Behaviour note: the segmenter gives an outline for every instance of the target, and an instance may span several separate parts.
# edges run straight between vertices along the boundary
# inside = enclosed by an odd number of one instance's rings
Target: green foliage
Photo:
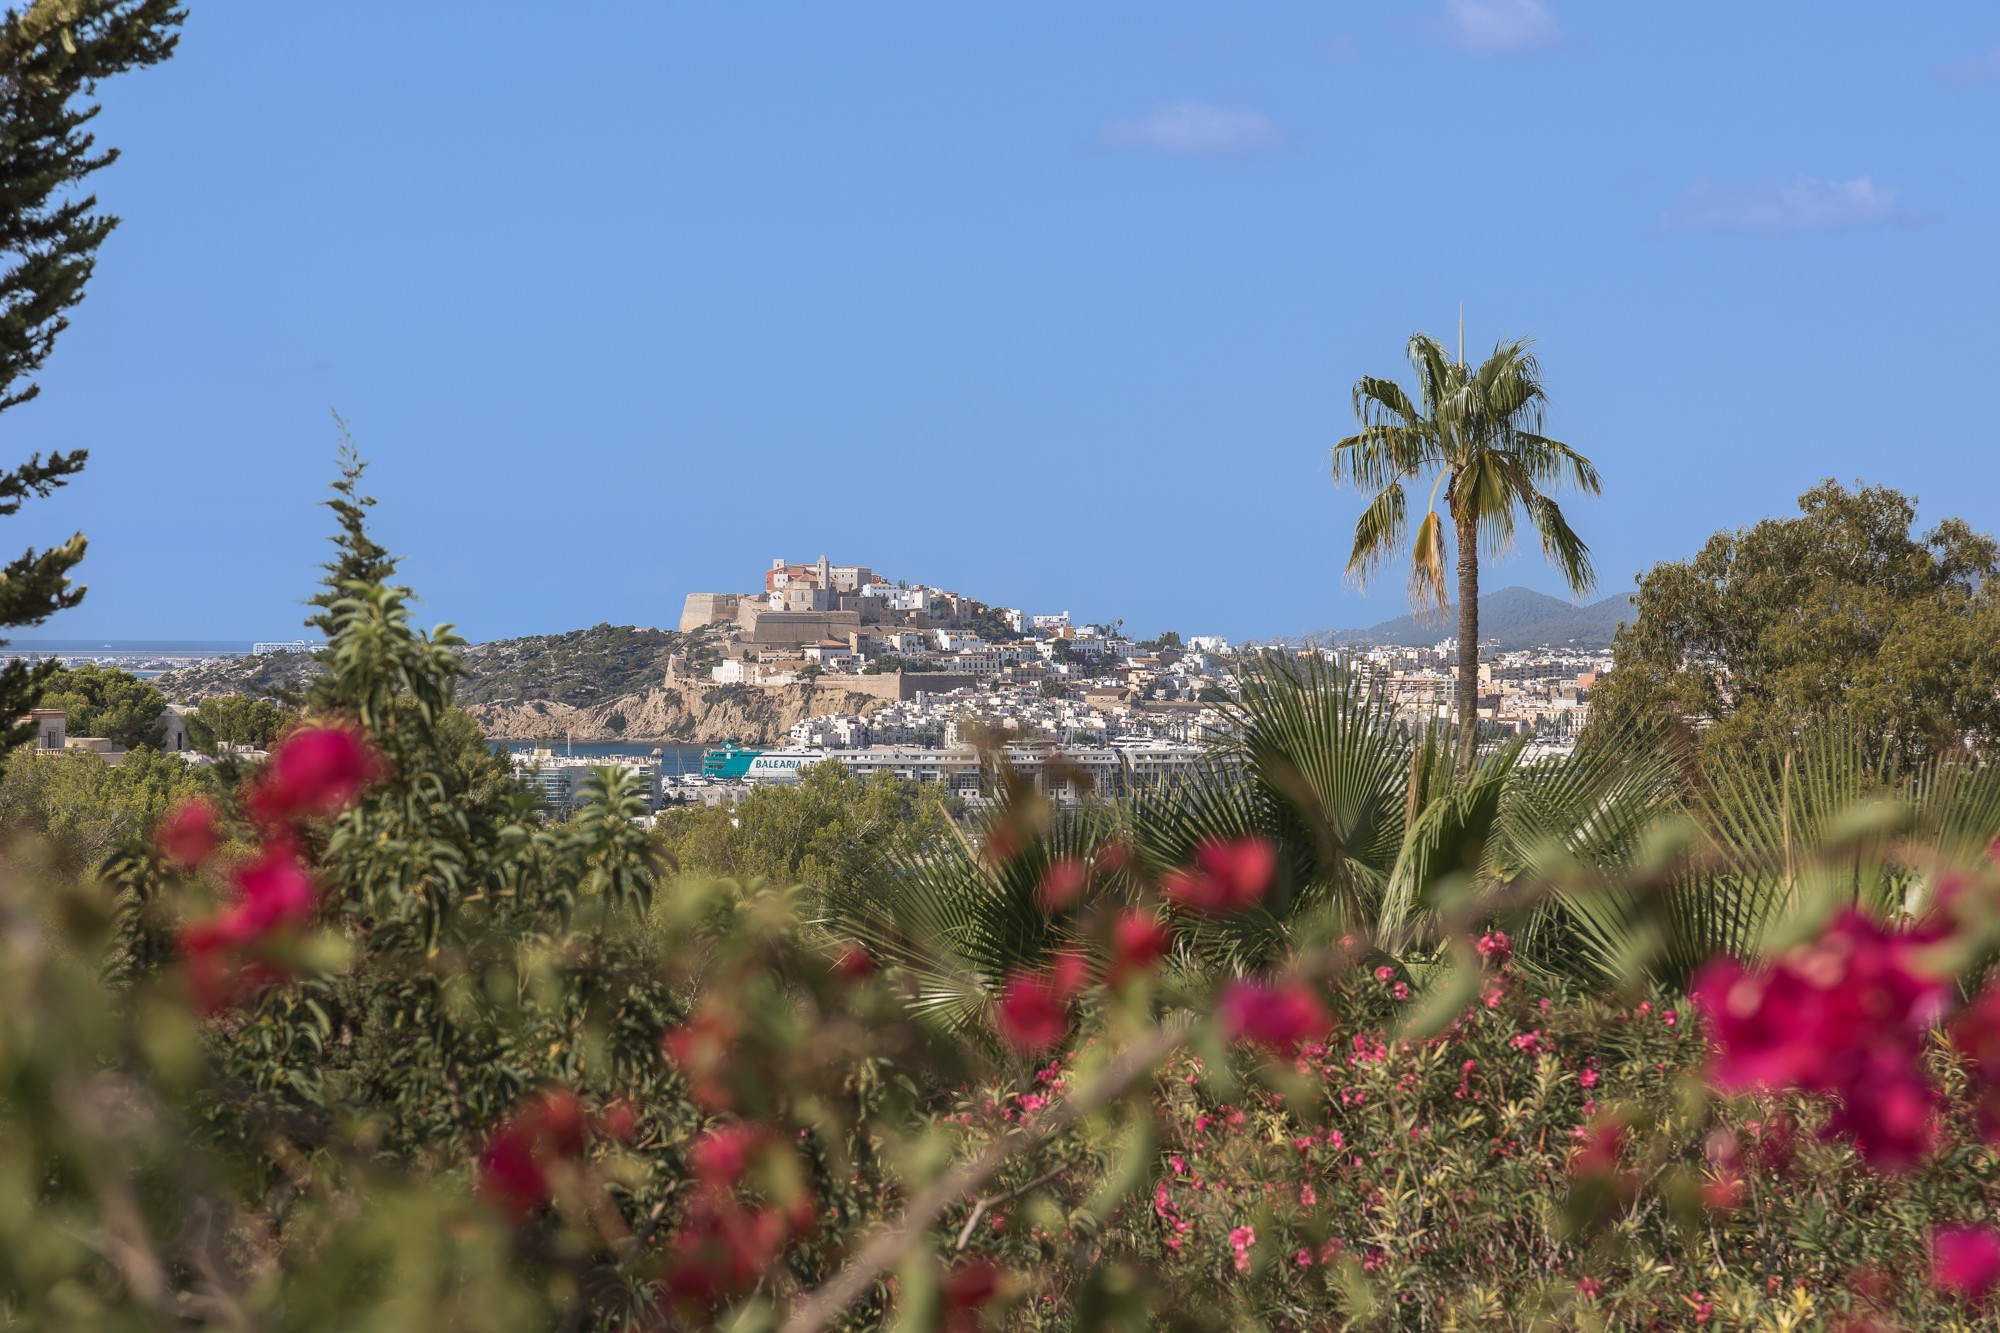
[[[66,728],[69,735],[80,737],[107,737],[120,747],[156,746],[160,742],[165,701],[157,687],[122,670],[87,663],[74,668],[59,668],[47,676],[35,707],[65,709],[68,713]]]
[[[2000,568],[2000,545],[1957,519],[1946,519],[1921,536],[1914,534],[1915,501],[1886,486],[1848,489],[1829,479],[1799,497],[1800,515],[1715,534],[1691,561],[1659,563],[1640,579],[1636,619],[1614,639],[1617,666],[1593,694],[1593,725],[1640,715],[1665,716],[1701,728],[1702,746],[1717,755],[1794,737],[1817,724],[1844,718],[1866,734],[1882,737],[1887,755],[1919,763],[1933,754],[1991,749],[2000,739],[2000,608],[1993,591]]]
[[[262,749],[296,721],[295,713],[265,699],[235,694],[206,697],[188,717],[189,734],[199,748],[212,753],[222,744]]]
[[[670,656],[681,648],[682,636],[669,631],[600,624],[589,629],[471,646],[461,655],[470,679],[460,696],[464,704],[539,699],[586,707],[660,685]]]
[[[98,150],[88,127],[100,108],[86,100],[104,78],[162,62],[173,53],[183,12],[170,0],[38,0],[23,11],[7,10],[0,25],[0,232],[0,413],[31,400],[40,392],[32,377],[42,368],[88,286],[98,249],[119,220],[97,210],[96,197],[75,194],[82,182],[117,158],[117,149]],[[35,625],[83,600],[84,589],[70,586],[69,574],[83,559],[87,543],[80,532],[58,547],[27,551],[0,569],[0,628]],[[30,496],[44,498],[81,472],[88,454],[80,449],[32,457],[0,475],[0,518],[16,514]],[[27,712],[50,669],[17,659],[0,670],[0,745],[19,745],[33,730],[14,721]]]
[[[14,831],[31,830],[47,839],[67,873],[81,875],[95,870],[123,845],[142,838],[174,803],[215,787],[212,773],[175,755],[146,750],[133,751],[114,766],[95,753],[77,751],[42,755],[30,749],[19,749],[0,760],[0,827]]]
[[[702,806],[664,812],[658,820],[658,837],[682,870],[749,881],[759,879],[808,887],[821,904],[833,905],[865,897],[887,861],[923,856],[938,845],[957,839],[952,826],[953,804],[938,785],[915,782],[884,773],[865,780],[852,776],[839,764],[825,763],[806,768],[798,783],[759,785],[734,806]]]

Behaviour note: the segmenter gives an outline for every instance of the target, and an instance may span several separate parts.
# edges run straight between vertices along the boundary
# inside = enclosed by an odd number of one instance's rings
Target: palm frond
[[[1594,564],[1589,549],[1570,527],[1559,506],[1546,495],[1536,494],[1527,506],[1530,519],[1539,534],[1544,555],[1559,571],[1574,595],[1580,598],[1587,595],[1595,586]]]
[[[1431,509],[1420,523],[1412,542],[1409,593],[1411,604],[1420,612],[1433,611],[1441,613],[1450,605],[1446,572],[1447,566],[1446,543],[1440,514]]]
[[[1378,494],[1357,521],[1353,547],[1346,569],[1348,576],[1364,584],[1401,545],[1406,529],[1406,495],[1402,484],[1391,484]]]

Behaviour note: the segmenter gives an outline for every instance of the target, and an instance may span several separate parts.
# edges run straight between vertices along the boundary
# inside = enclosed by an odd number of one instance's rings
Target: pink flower
[[[205,863],[222,842],[216,806],[205,796],[197,796],[179,803],[157,826],[154,833],[155,847],[163,859],[188,868],[196,868]]]
[[[1037,897],[1044,911],[1053,914],[1064,911],[1076,902],[1087,883],[1088,871],[1084,863],[1076,857],[1062,857],[1051,863],[1042,876],[1037,886]]]
[[[1595,1087],[1599,1081],[1598,1071],[1593,1068],[1586,1068],[1578,1074],[1578,1083],[1580,1087],[1587,1090]]]
[[[1475,946],[1480,956],[1497,968],[1505,965],[1512,957],[1511,940],[1505,932],[1495,930],[1487,932],[1478,939]]]
[[[1149,971],[1169,953],[1172,947],[1172,933],[1167,923],[1149,913],[1128,910],[1120,915],[1113,926],[1112,953],[1109,970],[1110,981],[1115,985],[1130,977]]]
[[[1936,1099],[1920,1061],[1923,1033],[1950,1006],[1951,979],[1920,971],[1916,952],[1935,941],[1929,934],[1892,934],[1852,909],[1839,915],[1815,943],[1792,950],[1767,969],[1750,972],[1731,959],[1716,959],[1698,973],[1691,991],[1708,1022],[1715,1048],[1709,1063],[1709,1080],[1722,1091],[1793,1089],[1836,1096],[1842,1101],[1829,1130],[1851,1135],[1861,1156],[1883,1170],[1908,1170],[1929,1147]]]
[[[1245,1041],[1290,1055],[1308,1041],[1324,1036],[1333,1023],[1317,994],[1308,985],[1298,982],[1277,986],[1255,979],[1230,982],[1224,986],[1217,999],[1217,1008],[1224,1034],[1231,1041]]]
[[[382,763],[362,733],[344,724],[310,726],[296,731],[280,743],[245,801],[260,818],[276,821],[304,815],[333,814],[351,804],[381,775]]]
[[[767,1138],[766,1134],[755,1127],[738,1122],[720,1126],[697,1139],[689,1150],[688,1160],[694,1176],[701,1184],[716,1188],[727,1188],[735,1185]]]
[[[1008,1044],[1025,1051],[1042,1050],[1056,1045],[1068,1031],[1069,1019],[1067,1006],[1043,977],[1026,973],[1013,975],[1003,988],[996,1010],[996,1029]]]
[[[491,1135],[478,1161],[478,1184],[480,1192],[518,1220],[523,1220],[549,1202],[550,1184],[547,1167],[556,1161],[580,1155],[584,1146],[585,1126],[581,1104],[568,1089],[553,1089],[529,1100]]]
[[[1234,1252],[1234,1266],[1237,1272],[1248,1272],[1251,1266],[1248,1250],[1255,1244],[1256,1235],[1253,1227],[1243,1226],[1232,1229],[1229,1236],[1230,1243]]]
[[[1585,1300],[1596,1300],[1602,1292],[1602,1283],[1597,1279],[1590,1277],[1584,1277],[1577,1280],[1576,1289]]]
[[[260,936],[282,925],[302,922],[310,916],[314,902],[314,889],[305,871],[287,847],[268,847],[257,859],[240,868],[233,877],[241,898],[234,911],[240,915],[239,926],[246,936]]]
[[[1248,835],[1229,842],[1205,842],[1195,853],[1195,865],[1171,871],[1162,882],[1162,893],[1171,902],[1186,909],[1214,914],[1233,914],[1249,909],[1264,898],[1275,870],[1276,856],[1273,846],[1261,836]]]
[[[1616,1116],[1604,1116],[1577,1130],[1581,1142],[1571,1155],[1570,1166],[1572,1174],[1580,1176],[1616,1173],[1627,1138],[1628,1126]]]
[[[1983,1297],[2000,1278],[2000,1235],[1992,1227],[1972,1225],[1944,1225],[1934,1229],[1931,1239],[1933,1265],[1932,1282],[1939,1289],[1972,1299]]]
[[[1309,1183],[1302,1186],[1300,1192],[1300,1202],[1302,1206],[1307,1207],[1315,1206],[1317,1202],[1316,1192],[1313,1186]]]

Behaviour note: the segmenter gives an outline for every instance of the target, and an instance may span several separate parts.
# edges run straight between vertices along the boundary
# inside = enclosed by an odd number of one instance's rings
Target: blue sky
[[[87,446],[93,462],[71,490],[8,521],[12,544],[90,534],[86,604],[21,637],[291,637],[317,573],[339,408],[370,458],[381,531],[425,605],[476,639],[612,622],[673,625],[683,592],[751,586],[772,557],[853,561],[1007,604],[1236,637],[1376,622],[1405,609],[1399,575],[1360,596],[1341,577],[1360,496],[1334,488],[1325,466],[1358,374],[1398,372],[1412,330],[1451,334],[1461,300],[1473,351],[1506,334],[1537,338],[1553,405],[1548,428],[1598,461],[1606,495],[1569,507],[1612,593],[1653,561],[1690,554],[1712,530],[1781,511],[1823,475],[1893,484],[1989,530],[2000,528],[2000,424],[1988,404],[2000,290],[2000,10],[1977,3],[1582,4],[1579,0],[1483,0],[1222,7],[1152,0],[1053,7],[600,4],[587,24],[544,5],[304,5],[198,0],[177,58],[106,89],[100,136],[125,152],[96,188],[123,221],[33,403],[6,415],[8,451]],[[1487,574],[1488,585],[1558,586],[1532,550]]]

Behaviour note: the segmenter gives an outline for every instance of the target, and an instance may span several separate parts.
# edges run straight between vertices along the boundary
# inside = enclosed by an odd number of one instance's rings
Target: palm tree
[[[1335,480],[1377,492],[1357,522],[1347,573],[1363,583],[1402,546],[1408,525],[1405,484],[1435,473],[1428,509],[1411,542],[1410,600],[1417,612],[1448,610],[1445,569],[1448,548],[1456,548],[1458,589],[1458,658],[1456,692],[1459,768],[1469,772],[1476,746],[1479,562],[1481,544],[1491,558],[1503,556],[1513,547],[1517,511],[1526,513],[1547,556],[1579,599],[1595,584],[1589,551],[1544,489],[1569,481],[1593,496],[1601,491],[1598,473],[1586,457],[1540,433],[1545,399],[1537,362],[1524,340],[1499,344],[1483,365],[1469,369],[1461,355],[1455,363],[1434,338],[1416,333],[1406,349],[1418,381],[1416,402],[1396,381],[1365,376],[1354,384],[1353,404],[1361,429],[1332,448]],[[1449,535],[1435,505],[1441,486],[1451,523]]]

